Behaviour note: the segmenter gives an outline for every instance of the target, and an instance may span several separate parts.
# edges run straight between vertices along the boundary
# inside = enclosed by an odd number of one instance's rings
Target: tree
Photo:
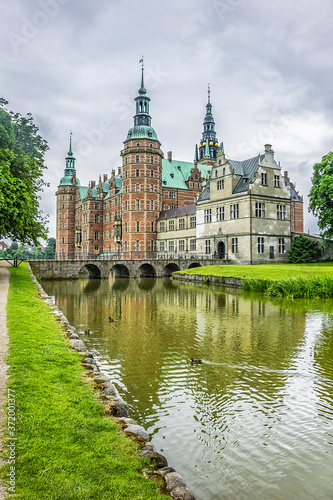
[[[54,238],[49,238],[47,241],[47,246],[46,244],[45,250],[46,258],[49,259],[55,259],[56,249],[56,239]]]
[[[0,237],[6,237],[26,243],[38,243],[38,238],[45,238],[47,230],[45,225],[47,221],[39,209],[38,194],[45,185],[42,178],[44,166],[44,156],[49,147],[46,142],[38,133],[38,129],[33,121],[32,115],[29,113],[26,118],[17,113],[9,112],[4,107],[9,103],[0,97]]]
[[[309,209],[318,219],[318,225],[323,236],[329,238],[333,236],[333,152],[331,152],[323,157],[321,162],[315,164],[313,168],[312,185],[309,195],[310,202],[309,205]]]
[[[315,262],[318,258],[320,254],[320,248],[317,242],[306,237],[302,235],[298,236],[292,245],[288,255],[289,262],[296,263],[306,263]]]

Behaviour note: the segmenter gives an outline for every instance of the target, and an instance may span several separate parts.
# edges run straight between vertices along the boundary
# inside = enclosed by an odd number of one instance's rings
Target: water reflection
[[[332,483],[330,473],[333,463],[331,456],[332,436],[333,323],[332,304],[297,301],[271,301],[257,295],[242,293],[238,290],[225,291],[220,288],[178,284],[169,280],[148,279],[99,281],[99,286],[87,281],[45,283],[45,289],[54,296],[71,323],[81,332],[88,328],[94,333],[85,340],[89,349],[97,353],[104,370],[110,374],[120,394],[129,404],[132,417],[147,427],[156,445],[165,453],[170,463],[186,477],[188,485],[200,500],[280,498],[328,498]],[[190,365],[189,357],[204,359],[203,365]],[[321,304],[326,312],[319,312]],[[116,320],[110,324],[109,316]]]

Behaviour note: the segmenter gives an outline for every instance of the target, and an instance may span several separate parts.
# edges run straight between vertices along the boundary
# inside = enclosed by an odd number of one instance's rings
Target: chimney
[[[74,185],[76,185],[76,172],[73,172],[72,183]]]
[[[288,179],[288,171],[284,171],[284,178],[287,179]]]
[[[121,173],[121,167],[118,167],[118,175],[122,174]]]
[[[167,154],[168,161],[171,162],[172,162],[172,151],[169,151]]]
[[[106,182],[108,177],[107,174],[104,174],[103,177],[103,182]]]
[[[91,188],[93,188],[95,186],[96,182],[95,181],[91,181]]]

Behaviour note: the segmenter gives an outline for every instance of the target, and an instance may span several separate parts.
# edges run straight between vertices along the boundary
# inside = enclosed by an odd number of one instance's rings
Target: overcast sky
[[[315,220],[307,211],[313,164],[333,149],[332,38],[333,1],[329,0],[272,1],[268,0],[140,0],[12,0],[2,4],[0,21],[2,69],[0,74],[1,90],[0,95],[9,101],[8,109],[24,114],[31,112],[43,138],[47,140],[50,150],[47,154],[45,180],[51,184],[42,196],[41,207],[50,217],[50,236],[55,236],[55,191],[63,174],[69,141],[69,131],[73,130],[73,148],[76,158],[77,175],[83,185],[121,165],[119,154],[128,131],[132,126],[135,108],[133,100],[140,85],[140,58],[144,54],[146,73],[146,87],[151,98],[151,116],[165,155],[170,149],[175,159],[193,161],[195,145],[200,141],[207,97],[207,84],[211,84],[213,111],[218,139],[224,142],[226,154],[232,159],[241,160],[264,151],[264,143],[271,143],[283,171],[287,170],[305,202],[305,231],[318,232]]]

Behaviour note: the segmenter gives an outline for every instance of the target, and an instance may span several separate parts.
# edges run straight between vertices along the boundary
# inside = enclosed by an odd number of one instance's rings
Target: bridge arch
[[[155,268],[150,264],[146,263],[144,264],[143,264],[139,267],[140,277],[144,278],[145,277],[155,278],[157,276]]]
[[[168,263],[164,268],[164,277],[171,277],[173,272],[179,271],[180,269],[180,268],[177,264],[173,263]]]
[[[101,279],[101,272],[99,268],[94,264],[86,264],[80,269],[79,274],[83,275],[88,273],[88,278],[91,279]]]
[[[194,262],[190,264],[188,268],[189,269],[195,268],[198,267],[202,267],[200,263],[196,262]]]
[[[114,273],[115,278],[128,278],[130,277],[130,273],[128,267],[123,264],[115,264],[111,269],[111,273]]]

